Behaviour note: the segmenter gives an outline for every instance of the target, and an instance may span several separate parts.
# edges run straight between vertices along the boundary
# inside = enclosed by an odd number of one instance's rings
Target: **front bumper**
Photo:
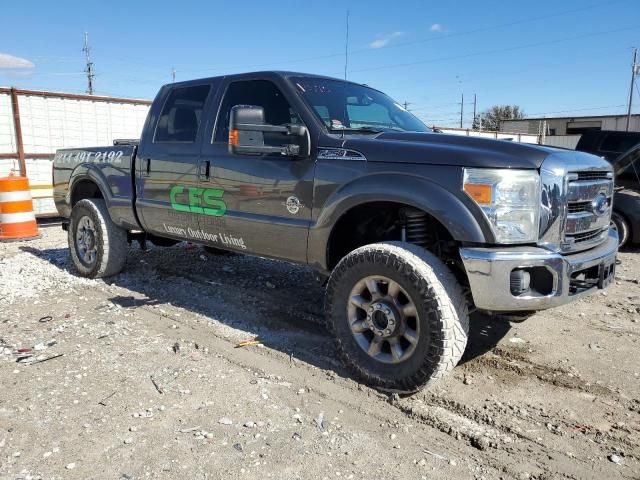
[[[579,253],[562,255],[542,248],[528,247],[500,248],[460,248],[460,254],[466,270],[475,305],[478,309],[497,312],[528,311],[540,310],[565,304],[591,293],[595,290],[607,287],[614,277],[618,239],[616,231],[610,229],[607,239],[596,247]],[[518,270],[540,271],[540,267],[549,272],[548,291],[541,293],[533,289],[519,295],[513,295],[510,283],[511,271]]]

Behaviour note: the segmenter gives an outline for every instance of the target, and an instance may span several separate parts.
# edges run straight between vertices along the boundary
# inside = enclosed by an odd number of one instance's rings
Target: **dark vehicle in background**
[[[65,217],[71,258],[79,275],[95,278],[118,274],[125,264],[128,241],[145,238],[160,246],[187,241],[213,248],[307,264],[328,278],[325,299],[327,322],[342,361],[364,382],[387,391],[412,392],[439,379],[459,362],[467,344],[470,308],[503,314],[529,312],[562,305],[609,286],[614,276],[618,239],[610,224],[613,171],[610,163],[593,155],[517,143],[434,133],[406,109],[383,93],[364,85],[321,76],[283,72],[260,72],[180,82],[162,87],[151,107],[139,142],[117,142],[113,146],[58,150],[54,159],[54,197],[58,211]]]
[[[640,145],[640,132],[602,131],[586,131],[581,137],[575,150],[591,153],[603,157],[613,165],[616,176],[615,180],[616,188],[613,204],[612,220],[618,232],[621,246],[630,243],[640,243],[640,164],[638,160]]]

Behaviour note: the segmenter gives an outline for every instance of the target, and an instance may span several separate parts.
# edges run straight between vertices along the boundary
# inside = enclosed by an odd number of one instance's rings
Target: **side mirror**
[[[244,105],[236,105],[231,110],[229,122],[229,136],[228,145],[230,154],[270,154],[274,153],[286,156],[307,157],[309,153],[308,131],[304,125],[291,125],[279,126],[265,124],[263,108],[258,106]],[[292,144],[285,144],[281,146],[265,146],[264,141],[264,133],[280,133],[284,136],[301,137],[302,141]]]

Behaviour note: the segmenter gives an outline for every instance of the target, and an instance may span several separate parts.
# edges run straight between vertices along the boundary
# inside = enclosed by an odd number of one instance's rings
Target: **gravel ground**
[[[461,365],[433,388],[405,398],[389,397],[356,382],[339,364],[322,320],[322,288],[308,268],[262,259],[237,256],[210,256],[196,246],[183,243],[171,248],[131,249],[125,272],[106,281],[74,277],[69,264],[65,234],[57,227],[47,227],[41,240],[0,244],[0,478],[95,478],[454,479],[640,478],[640,360],[637,354],[640,311],[640,252],[623,252],[614,287],[573,304],[538,314],[518,325],[475,313],[471,320],[471,341]],[[262,344],[234,349],[239,341],[258,337]]]

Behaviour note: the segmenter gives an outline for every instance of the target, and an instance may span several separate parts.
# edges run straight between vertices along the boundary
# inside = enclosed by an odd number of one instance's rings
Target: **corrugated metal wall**
[[[31,185],[35,212],[40,216],[57,214],[52,198],[51,171],[51,159],[57,148],[71,148],[91,146],[111,145],[115,138],[139,138],[148,110],[150,102],[143,100],[135,100],[104,97],[93,97],[54,92],[39,92],[16,90],[21,125],[25,167]],[[0,176],[6,176],[10,171],[19,172],[18,143],[14,121],[11,93],[8,89],[0,89]]]
[[[468,136],[486,138],[498,140],[508,140],[523,143],[540,143],[541,137],[538,135],[526,134],[522,134],[515,132],[498,132],[480,131],[469,129],[447,128],[439,128],[443,133]]]

